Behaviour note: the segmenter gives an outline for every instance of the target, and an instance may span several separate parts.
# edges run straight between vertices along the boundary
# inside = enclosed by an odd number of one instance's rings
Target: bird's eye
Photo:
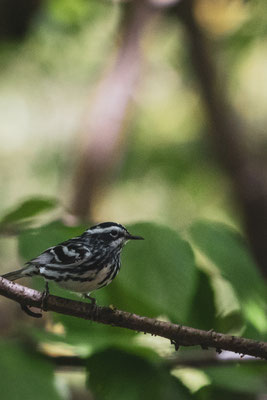
[[[113,230],[110,232],[110,236],[113,238],[119,237],[118,236],[118,231],[117,230]]]

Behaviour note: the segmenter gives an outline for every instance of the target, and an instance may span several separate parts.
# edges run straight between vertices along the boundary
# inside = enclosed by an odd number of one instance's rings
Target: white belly
[[[58,285],[63,288],[74,292],[85,293],[89,293],[93,291],[98,289],[101,284],[100,284],[110,272],[111,268],[111,265],[108,265],[96,273],[96,271],[91,271],[87,274],[89,279],[93,278],[93,280],[90,280],[82,282],[69,280],[60,282],[57,282]],[[110,282],[111,284],[112,279],[109,279],[106,283],[107,286]],[[82,279],[86,278],[85,274],[84,276],[83,274]]]

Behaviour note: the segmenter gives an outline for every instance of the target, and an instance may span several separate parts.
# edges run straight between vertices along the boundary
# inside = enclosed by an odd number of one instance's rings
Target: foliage
[[[39,355],[29,352],[26,348],[13,341],[7,341],[1,340],[0,345],[1,358],[0,359],[0,373],[1,377],[0,381],[1,389],[1,397],[4,399],[11,399],[15,400],[24,399],[35,399],[37,397],[44,400],[48,398],[52,400],[60,400],[61,396],[57,393],[53,380],[53,368],[52,364],[46,361]]]
[[[127,311],[199,328],[246,336],[254,339],[267,340],[266,287],[243,236],[240,220],[240,210],[229,201],[229,181],[219,167],[213,149],[206,138],[207,128],[198,89],[194,88],[192,61],[188,56],[184,34],[172,9],[156,21],[154,31],[141,39],[145,55],[144,77],[139,94],[133,96],[136,104],[135,121],[129,129],[128,147],[119,172],[117,178],[94,206],[98,220],[113,216],[122,222],[143,221],[127,224],[128,230],[145,237],[145,242],[129,243],[123,251],[121,272],[111,285],[95,293],[99,305],[111,305]],[[67,226],[62,222],[60,208],[68,206],[70,185],[65,183],[72,172],[76,157],[76,132],[81,130],[81,116],[88,107],[88,93],[95,93],[95,84],[102,71],[106,71],[121,41],[120,32],[117,28],[121,10],[110,1],[64,0],[47,0],[37,14],[27,37],[17,43],[1,42],[1,117],[3,134],[0,166],[3,177],[0,183],[1,194],[0,243],[1,261],[3,272],[34,257],[48,247],[79,234],[85,229],[85,225]],[[169,357],[185,359],[211,356],[205,349],[180,349],[178,353],[168,341],[111,326],[106,326],[63,315],[49,315],[40,322],[29,319],[16,307],[14,312],[9,301],[1,302],[0,345],[0,387],[2,400],[64,398],[64,388],[56,383],[61,376],[52,364],[41,353],[51,356],[67,354],[80,357],[85,364],[86,388],[98,399],[145,399],[248,400],[258,398],[267,392],[265,363],[238,363],[234,365],[199,366],[191,369],[182,366],[169,369]],[[195,14],[213,42],[213,54],[229,79],[227,88],[245,121],[250,118],[253,124],[258,116],[264,131],[266,126],[265,79],[255,83],[257,72],[239,74],[239,70],[246,70],[255,50],[253,65],[264,64],[267,19],[266,0],[236,1],[245,16],[243,22],[222,31],[214,24],[206,29],[203,15],[196,7]],[[215,17],[210,8],[218,4],[226,9],[231,1],[198,0],[205,7],[207,20]],[[51,292],[66,297],[78,297],[51,284]],[[265,150],[265,134],[261,133],[248,138],[248,142],[259,140],[264,144],[258,151]],[[38,278],[25,283],[42,290],[44,282]],[[258,104],[248,108],[249,95],[255,95]],[[211,353],[219,360],[229,355]],[[203,379],[198,386],[196,376],[199,372]],[[25,194],[28,200],[21,201]]]
[[[99,304],[112,304],[119,308],[153,317],[162,317],[175,322],[207,329],[221,329],[228,333],[235,328],[244,331],[251,327],[255,338],[266,339],[265,325],[260,324],[258,319],[264,315],[266,305],[265,286],[251,257],[245,242],[238,233],[226,225],[207,221],[199,221],[192,225],[187,240],[183,239],[179,233],[162,225],[150,223],[144,223],[128,226],[130,231],[144,236],[145,240],[137,246],[130,244],[126,246],[123,256],[123,267],[117,279],[108,287],[95,293]],[[154,345],[154,339],[144,338],[139,334],[119,328],[105,326],[63,315],[53,315],[54,323],[62,326],[62,333],[50,333],[43,328],[23,329],[23,334],[39,345],[47,343],[54,346],[66,347],[71,346],[72,352],[86,359],[89,389],[100,399],[137,399],[148,398],[165,399],[177,397],[182,399],[197,398],[207,398],[208,394],[220,388],[230,393],[249,395],[262,393],[267,389],[265,385],[265,365],[232,367],[200,368],[210,383],[193,394],[190,391],[190,381],[184,382],[180,375],[171,375],[169,369],[164,366],[164,358]],[[13,343],[2,341],[2,365],[6,367],[5,354],[9,357],[8,369],[0,375],[6,377],[3,398],[17,398],[16,389],[8,383],[11,376],[19,376],[19,389],[21,398],[30,397],[37,390],[42,390],[44,376],[46,380],[46,387],[43,391],[47,396],[50,389],[52,398],[59,398],[53,383],[52,368],[33,351],[28,354],[20,340]],[[33,257],[50,245],[79,234],[84,230],[84,226],[68,227],[57,221],[35,228],[24,227],[18,237],[20,254],[23,260]],[[231,302],[225,301],[223,315],[221,311],[222,296],[228,294],[218,289],[220,280],[228,285],[228,289],[237,300],[237,308],[234,314]],[[16,369],[22,370],[30,359],[35,376],[34,385],[23,384],[23,375],[16,373]],[[27,218],[30,214],[28,208],[20,205],[12,213],[12,225],[23,219],[23,209]],[[166,354],[175,351],[167,341],[163,341],[162,348]],[[52,291],[63,296],[70,297],[69,293],[53,287]],[[36,212],[35,202],[32,201],[33,206],[32,219]],[[35,368],[35,362],[41,364]],[[200,257],[199,251],[205,256]],[[248,311],[252,308],[254,313]]]

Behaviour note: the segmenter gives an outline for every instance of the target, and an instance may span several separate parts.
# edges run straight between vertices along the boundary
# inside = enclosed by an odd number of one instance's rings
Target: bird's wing
[[[72,267],[77,266],[85,262],[90,260],[92,256],[90,249],[81,242],[75,242],[74,240],[70,240],[49,248],[37,257],[29,261],[28,264],[35,265],[44,265],[52,267]]]

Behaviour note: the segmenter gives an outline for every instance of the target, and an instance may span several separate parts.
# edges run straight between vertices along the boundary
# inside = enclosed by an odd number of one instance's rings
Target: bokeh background
[[[80,233],[92,223],[116,220],[147,239],[142,243],[129,244],[123,254],[123,270],[111,286],[96,293],[98,304],[112,304],[121,309],[209,330],[213,329],[260,340],[267,340],[266,297],[267,256],[266,251],[267,229],[266,122],[267,92],[267,6],[265,0],[146,0],[123,1],[75,0],[2,0],[0,4],[0,84],[1,180],[0,273],[12,270],[50,246]],[[37,321],[24,314],[17,305],[1,298],[0,345],[0,388],[3,399],[111,399],[234,399],[267,399],[266,365],[256,360],[197,348],[176,350],[168,341],[51,313]],[[43,288],[43,281],[25,281],[25,285]],[[73,297],[55,287],[53,293]]]

